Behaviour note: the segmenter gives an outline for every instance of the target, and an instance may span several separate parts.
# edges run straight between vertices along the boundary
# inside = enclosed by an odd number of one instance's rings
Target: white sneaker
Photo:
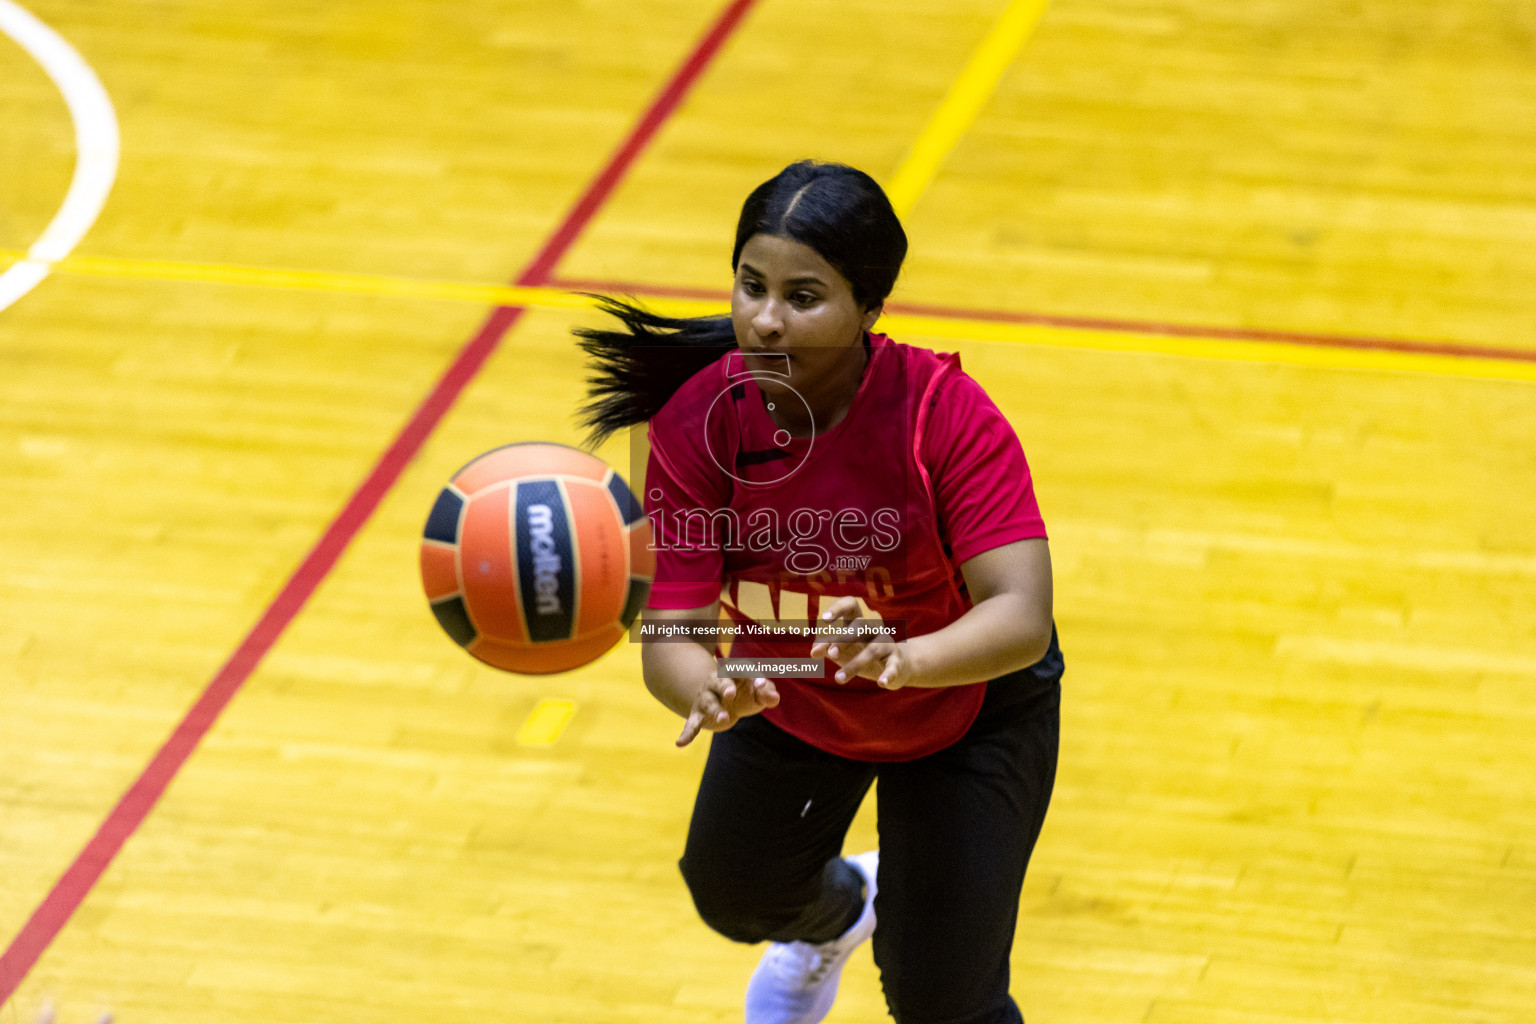
[[[746,990],[745,1024],[816,1024],[827,1016],[835,1000],[842,969],[852,951],[871,937],[876,925],[874,908],[878,859],[878,850],[845,859],[864,877],[866,894],[864,909],[860,917],[846,933],[831,942],[820,944],[800,942],[772,943],[752,975]]]

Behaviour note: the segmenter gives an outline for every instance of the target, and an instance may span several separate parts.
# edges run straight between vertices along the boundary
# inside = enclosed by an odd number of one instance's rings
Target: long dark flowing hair
[[[747,240],[760,233],[784,238],[810,246],[849,282],[855,299],[864,311],[882,305],[895,283],[907,249],[907,238],[891,205],[878,184],[866,173],[842,164],[800,160],[757,187],[747,198],[739,218],[731,260],[733,275]],[[657,314],[632,301],[596,296],[600,308],[621,322],[609,329],[576,328],[580,346],[589,356],[588,402],[580,408],[580,423],[590,429],[589,442],[594,448],[617,430],[650,420],[688,379],[738,345],[730,315],[678,319]]]

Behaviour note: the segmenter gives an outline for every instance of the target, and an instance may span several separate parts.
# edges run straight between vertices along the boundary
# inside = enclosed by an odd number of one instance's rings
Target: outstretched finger
[[[846,619],[850,621],[857,616],[861,604],[857,598],[849,596],[837,598],[830,606],[821,610],[821,620],[825,622],[840,619]]]
[[[675,741],[675,745],[680,748],[689,745],[698,734],[702,726],[703,718],[703,713],[697,709],[693,709],[686,719],[682,731]]]
[[[840,665],[845,666],[854,658],[866,649],[869,642],[869,637],[860,637],[855,633],[851,632],[843,638],[832,643],[827,652],[827,656],[830,657]],[[849,626],[849,630],[857,630],[857,622]]]
[[[837,638],[844,634],[829,632],[832,628],[848,625],[856,620],[861,610],[860,602],[854,597],[844,597],[838,599],[829,606],[822,609],[816,627],[816,640],[835,642]]]
[[[822,611],[816,626],[813,645],[810,653],[811,657],[829,657],[829,647],[836,645],[848,635],[844,629],[857,621],[861,607],[857,599],[852,597],[842,597]]]
[[[703,730],[714,725],[722,725],[729,720],[729,714],[722,708],[714,691],[706,688],[697,696],[688,716],[685,721],[683,729],[676,741],[678,747],[686,746]]]
[[[765,678],[758,678],[753,681],[752,690],[758,705],[762,708],[769,708],[777,706],[780,698],[775,685],[769,680]]]
[[[842,667],[836,674],[837,682],[844,682],[860,675],[868,675],[872,677],[879,674],[873,668],[883,669],[883,663],[891,652],[883,649],[884,645],[870,645],[864,647],[854,656],[841,663]]]
[[[722,707],[734,715],[748,714],[757,709],[757,696],[754,682],[744,679],[723,680],[719,693],[719,701]]]

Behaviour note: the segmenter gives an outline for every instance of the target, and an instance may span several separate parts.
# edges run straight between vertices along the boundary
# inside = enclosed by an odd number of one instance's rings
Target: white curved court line
[[[95,222],[112,187],[118,168],[120,137],[115,110],[101,82],[79,53],[51,28],[11,0],[0,0],[0,31],[10,37],[39,64],[61,91],[74,123],[77,156],[73,176],[63,204],[40,237],[29,248],[26,257],[0,274],[0,312],[16,302],[49,275],[52,265],[68,255]]]

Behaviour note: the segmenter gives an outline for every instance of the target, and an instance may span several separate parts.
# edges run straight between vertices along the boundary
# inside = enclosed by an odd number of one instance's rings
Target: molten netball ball
[[[594,660],[618,642],[645,602],[654,572],[650,524],[624,480],[603,461],[575,447],[529,441],[487,451],[459,470],[441,492],[426,522],[420,553],[421,578],[433,612],[448,635],[486,665],[517,673],[542,674],[571,670]]]

